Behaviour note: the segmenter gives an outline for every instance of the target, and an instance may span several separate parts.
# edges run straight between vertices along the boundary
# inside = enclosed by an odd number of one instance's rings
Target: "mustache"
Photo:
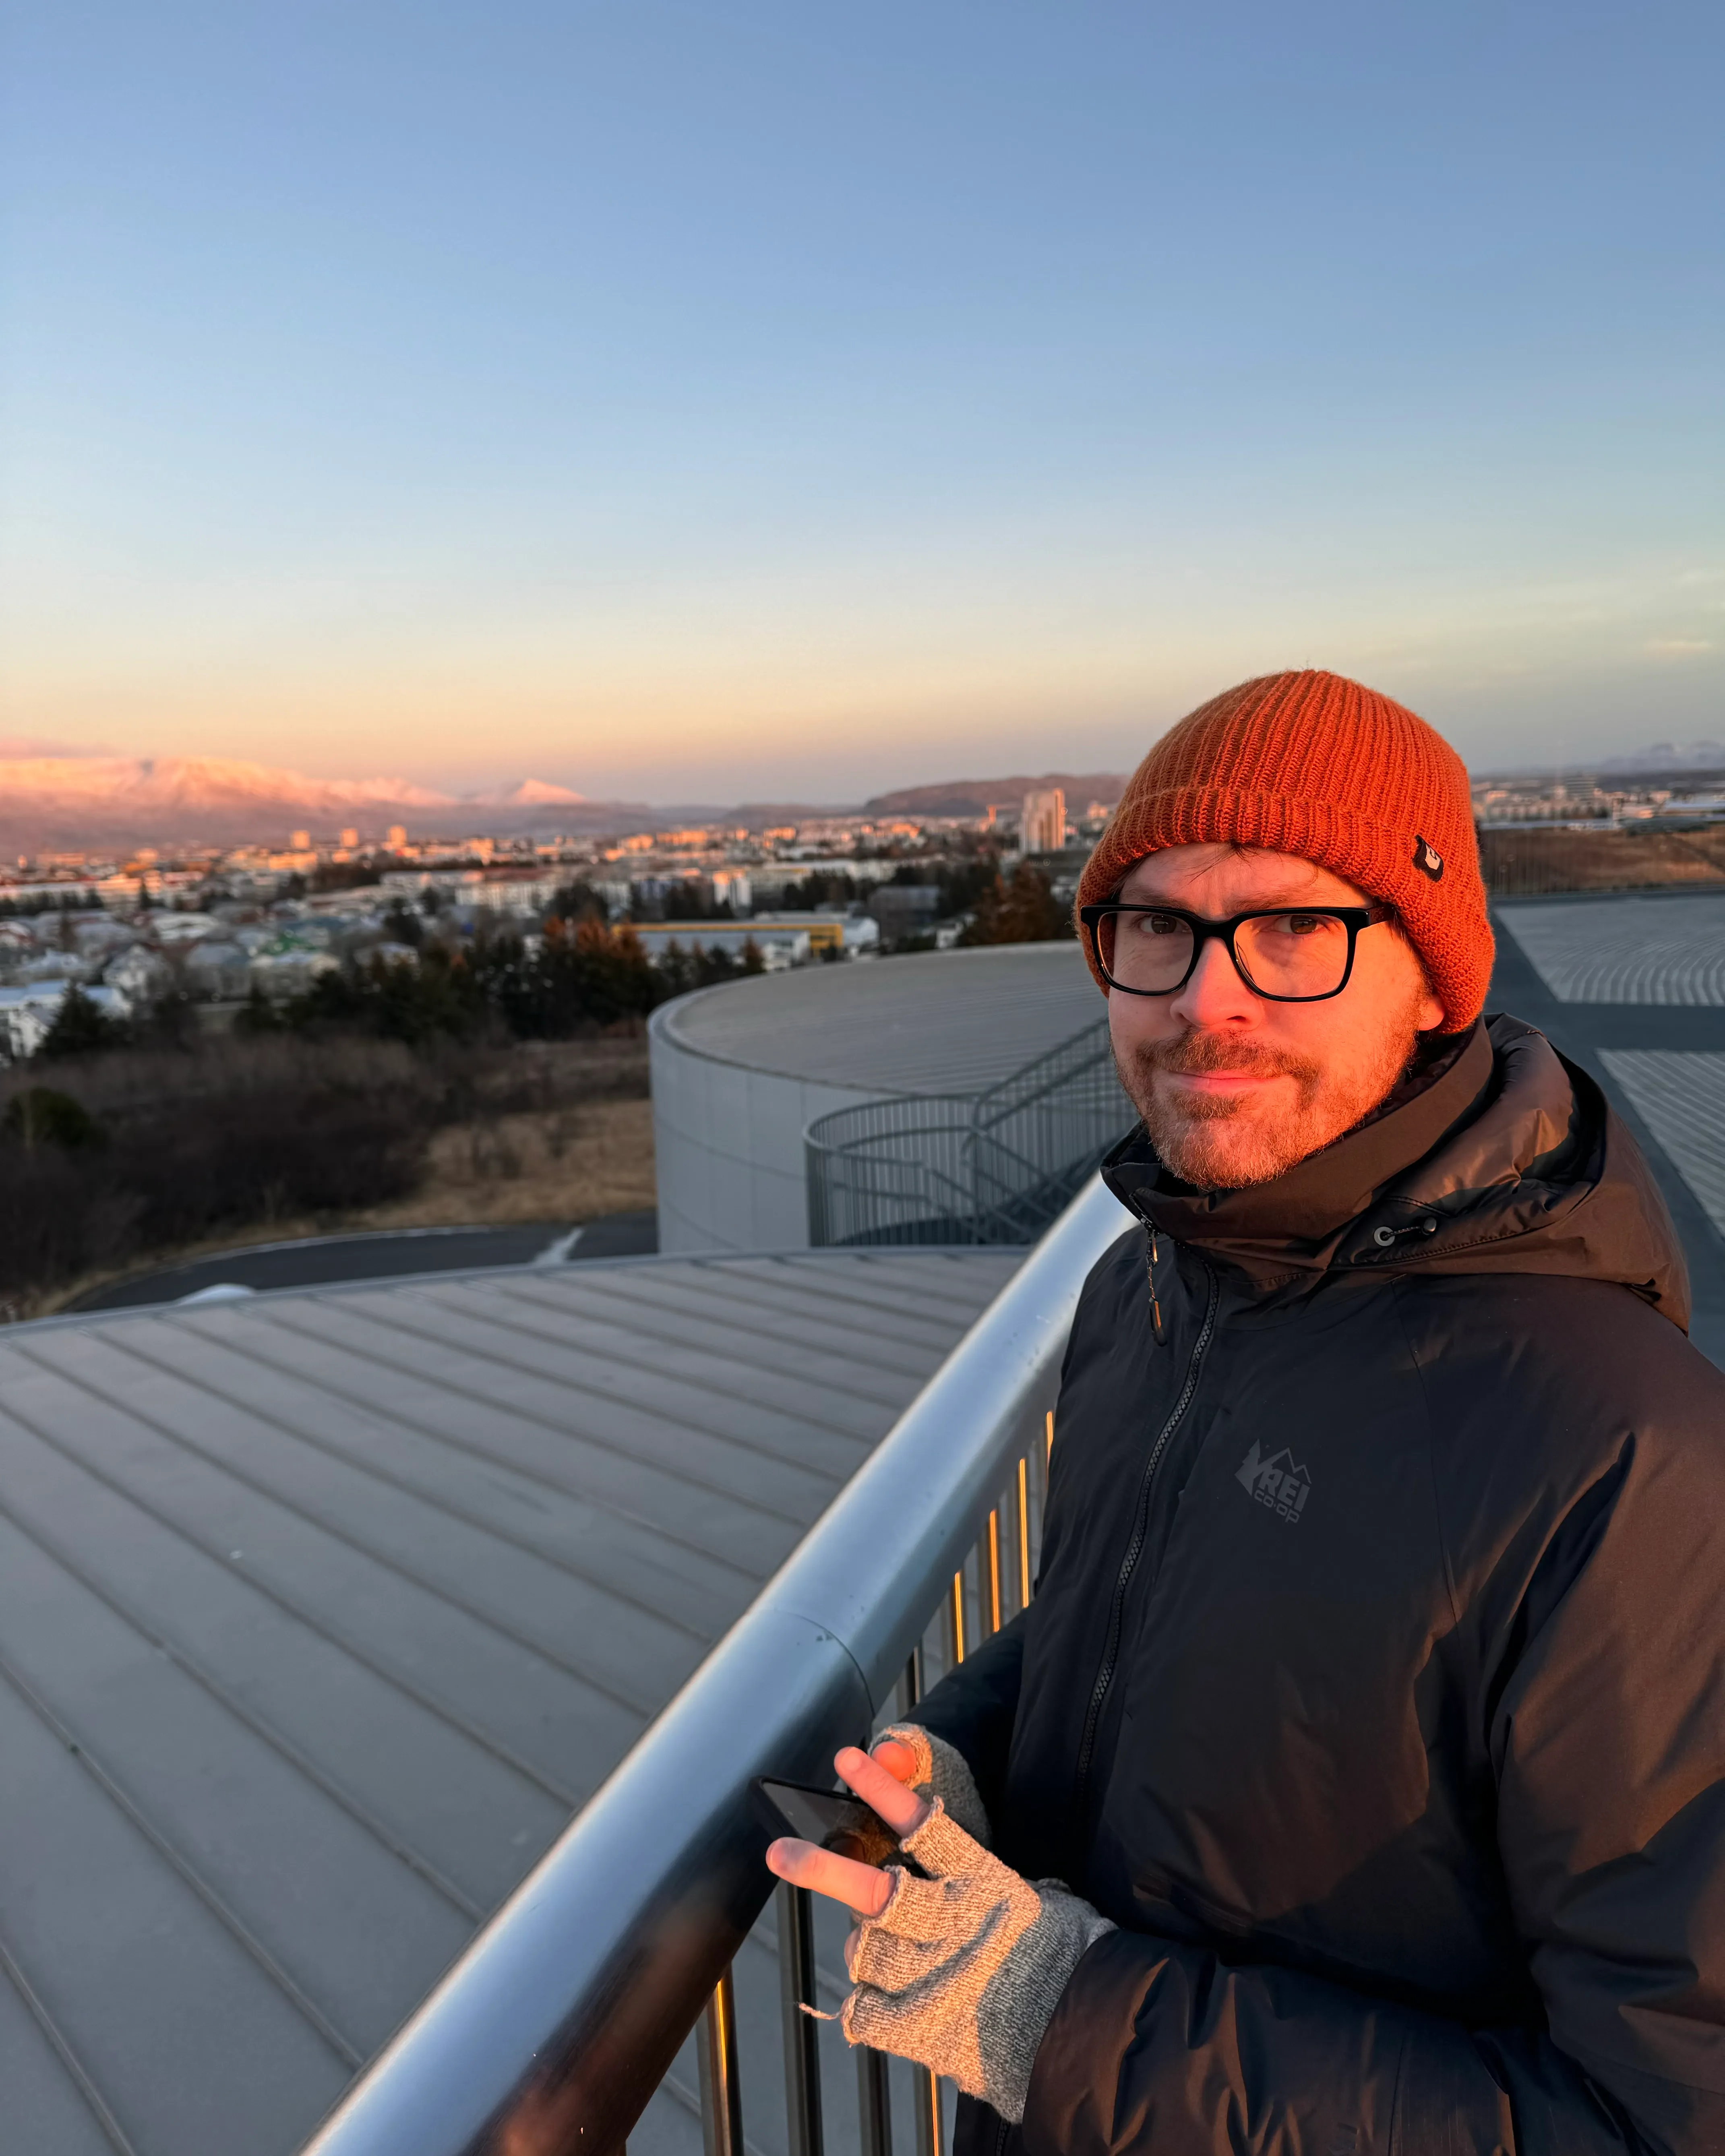
[[[1193,1028],[1173,1040],[1136,1045],[1132,1059],[1141,1070],[1183,1075],[1207,1075],[1226,1071],[1244,1072],[1260,1076],[1290,1075],[1304,1083],[1312,1083],[1322,1076],[1322,1066],[1289,1052],[1220,1034]]]

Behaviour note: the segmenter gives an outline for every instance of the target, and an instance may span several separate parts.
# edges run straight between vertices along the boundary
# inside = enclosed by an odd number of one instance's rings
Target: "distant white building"
[[[165,946],[193,943],[216,935],[223,925],[214,916],[200,912],[162,913],[151,920],[151,927],[158,942]]]
[[[762,935],[802,932],[807,934],[813,952],[818,958],[830,954],[851,957],[877,949],[880,941],[880,925],[871,916],[835,909],[802,909],[783,908],[753,915],[750,926],[758,940]]]
[[[1029,793],[1024,798],[1020,824],[1020,849],[1025,854],[1055,852],[1064,847],[1065,828],[1065,806],[1063,791],[1058,788]]]
[[[567,873],[518,874],[471,869],[433,870],[384,871],[379,886],[389,893],[419,895],[433,888],[459,906],[505,912],[535,912],[542,911],[572,878]]]
[[[0,1055],[8,1064],[26,1060],[38,1053],[59,1014],[72,983],[63,980],[0,989]],[[104,1016],[121,1021],[131,1015],[126,1001],[110,988],[100,986],[81,991]]]
[[[64,981],[0,989],[0,1052],[8,1064],[23,1061],[36,1054],[53,1024],[66,992]]]
[[[184,971],[187,985],[193,994],[215,1000],[226,1000],[245,996],[250,983],[249,954],[236,942],[218,938],[201,941],[193,945],[187,955]]]
[[[172,970],[160,955],[136,943],[110,959],[103,972],[103,983],[121,998],[129,1012],[136,1010],[165,992],[172,979]]]

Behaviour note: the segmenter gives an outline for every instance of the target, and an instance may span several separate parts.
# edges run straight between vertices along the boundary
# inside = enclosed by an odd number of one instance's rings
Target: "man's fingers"
[[[884,1766],[856,1747],[846,1747],[835,1756],[834,1765],[841,1778],[901,1838],[915,1831],[928,1816],[930,1806],[910,1790]]]
[[[875,1746],[870,1756],[897,1780],[908,1785],[915,1783],[917,1763],[916,1752],[899,1740],[888,1738]]]
[[[880,1871],[841,1856],[800,1839],[782,1838],[771,1844],[767,1852],[768,1868],[786,1881],[840,1902],[859,1916],[878,1916],[890,1897],[894,1882]]]

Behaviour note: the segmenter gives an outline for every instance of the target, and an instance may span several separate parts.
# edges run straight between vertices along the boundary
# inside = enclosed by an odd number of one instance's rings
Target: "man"
[[[958,2139],[970,2156],[1142,2150],[1160,2156],[1567,2156],[1725,2148],[1725,1380],[1687,1343],[1685,1268],[1645,1164],[1590,1080],[1514,1019],[1480,1017],[1492,952],[1461,764],[1415,716],[1351,682],[1312,672],[1250,681],[1191,714],[1142,764],[1083,877],[1080,910],[1122,1076],[1143,1119],[1105,1172],[1138,1219],[1086,1283],[1064,1370],[1037,1597],[868,1756],[841,1753],[840,1771],[890,1820],[919,1868],[874,1872],[794,1841],[774,1845],[773,1867],[855,1907],[846,2033],[949,2073],[966,2092]]]

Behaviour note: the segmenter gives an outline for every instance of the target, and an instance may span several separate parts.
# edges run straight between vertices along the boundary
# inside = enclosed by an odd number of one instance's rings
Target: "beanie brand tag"
[[[1416,836],[1413,863],[1419,870],[1434,882],[1440,880],[1444,874],[1444,860],[1424,838]]]

